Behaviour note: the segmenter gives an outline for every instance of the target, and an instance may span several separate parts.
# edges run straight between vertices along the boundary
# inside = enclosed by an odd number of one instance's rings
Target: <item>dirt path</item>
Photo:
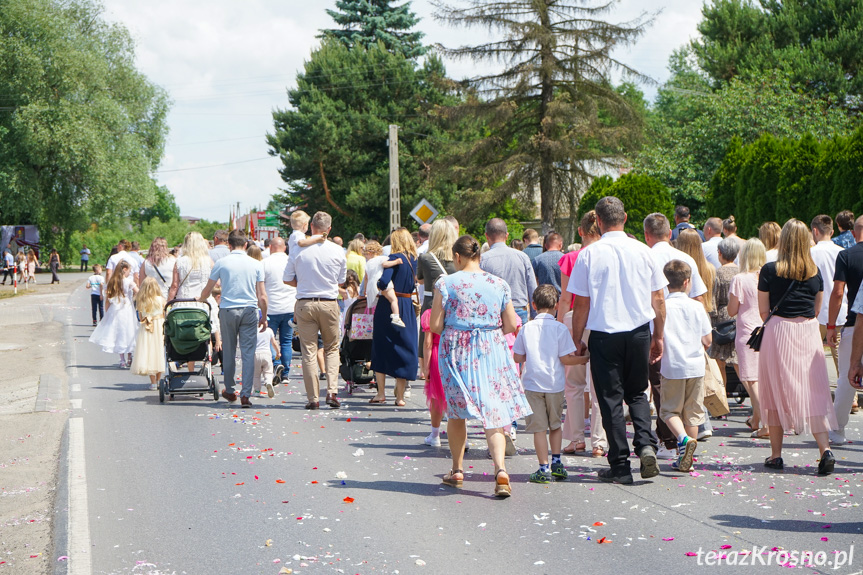
[[[19,285],[18,296],[10,297],[12,287],[0,285],[0,414],[0,573],[46,574],[52,571],[57,561],[52,548],[53,519],[55,515],[56,478],[61,442],[69,413],[64,317],[68,312],[68,296],[76,288],[82,285],[89,274],[63,273],[59,284],[49,285],[50,274],[37,275],[38,283],[26,291]]]

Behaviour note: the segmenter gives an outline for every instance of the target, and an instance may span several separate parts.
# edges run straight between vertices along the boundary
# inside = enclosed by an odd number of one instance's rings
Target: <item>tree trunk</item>
[[[553,127],[548,116],[548,110],[554,96],[553,85],[553,38],[547,2],[538,2],[541,26],[548,31],[540,46],[540,72],[541,100],[539,110],[539,120],[540,136],[539,141],[540,173],[539,177],[540,191],[540,213],[543,236],[554,229],[555,215],[553,180],[553,159],[551,149],[551,134]]]

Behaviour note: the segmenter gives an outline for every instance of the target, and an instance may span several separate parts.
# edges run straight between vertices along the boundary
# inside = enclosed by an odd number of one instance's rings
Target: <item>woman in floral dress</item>
[[[461,236],[453,246],[454,263],[458,273],[440,277],[436,283],[431,315],[431,330],[440,335],[439,359],[440,375],[446,397],[448,439],[452,457],[452,468],[443,478],[443,483],[455,487],[462,486],[464,478],[462,464],[467,436],[466,419],[479,419],[482,423],[495,469],[495,496],[507,497],[512,493],[505,467],[505,440],[503,428],[513,421],[531,414],[515,364],[508,350],[504,334],[514,332],[518,319],[511,301],[510,288],[504,280],[480,270],[480,246],[471,236]]]

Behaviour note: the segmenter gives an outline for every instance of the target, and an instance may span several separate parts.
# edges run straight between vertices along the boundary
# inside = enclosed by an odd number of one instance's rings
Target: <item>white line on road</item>
[[[83,418],[78,417],[69,419],[69,452],[68,456],[69,490],[68,534],[69,540],[69,556],[68,571],[69,575],[91,575],[92,568],[90,551],[91,547],[89,524],[84,437],[84,427]]]
[[[81,409],[82,407],[83,399],[79,398],[74,398],[69,400],[73,409]]]
[[[80,392],[81,390],[81,385],[79,384],[73,384],[71,387],[71,391],[74,392]]]

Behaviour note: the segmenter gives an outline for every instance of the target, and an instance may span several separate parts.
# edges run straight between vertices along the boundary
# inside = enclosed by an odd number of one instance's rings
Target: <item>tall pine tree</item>
[[[392,0],[337,0],[336,4],[337,10],[325,10],[341,28],[322,30],[322,37],[336,38],[350,48],[357,46],[367,48],[381,41],[388,51],[400,54],[410,59],[423,55],[428,50],[421,43],[424,34],[416,31],[410,31],[420,20],[410,9],[411,1],[395,7]]]
[[[553,229],[558,212],[576,213],[580,198],[593,178],[607,166],[617,166],[622,154],[638,140],[642,130],[642,118],[631,88],[615,89],[609,77],[613,70],[643,81],[644,76],[611,55],[614,49],[635,42],[650,21],[643,15],[634,21],[615,24],[604,20],[615,2],[582,0],[508,0],[504,1],[464,0],[459,7],[436,1],[438,20],[471,28],[484,28],[501,36],[490,42],[446,50],[450,56],[503,65],[503,69],[471,80],[479,95],[468,112],[484,119],[486,136],[471,144],[456,161],[456,167],[482,175],[488,186],[496,186],[500,197],[531,196],[539,189],[543,233]]]

